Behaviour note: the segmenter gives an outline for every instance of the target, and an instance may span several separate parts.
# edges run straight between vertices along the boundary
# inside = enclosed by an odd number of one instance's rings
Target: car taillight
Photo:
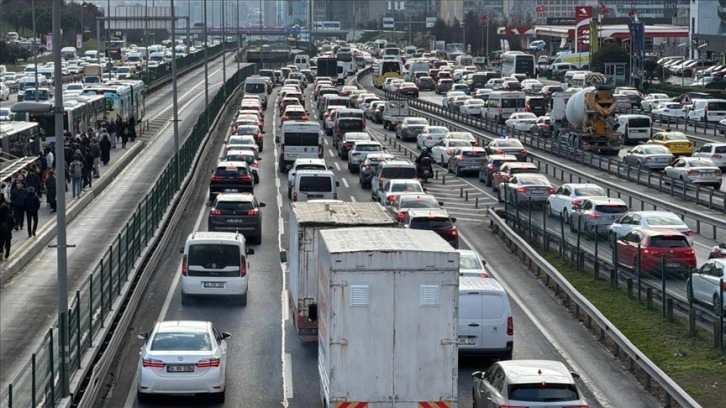
[[[530,110],[531,112],[531,107],[530,105],[526,105],[525,107],[525,111],[529,112]]]
[[[453,238],[458,236],[458,230],[456,228],[449,230],[447,233],[449,236]]]
[[[367,169],[371,169],[371,165],[370,164],[366,164],[365,167]]]
[[[245,175],[241,176],[238,176],[237,179],[244,181],[251,182],[253,181],[253,177],[249,175]]]
[[[333,199],[338,199],[338,197],[337,192],[334,192],[333,195]]]
[[[394,195],[391,195],[387,196],[386,200],[390,202],[394,201],[396,198],[396,196]]]
[[[220,181],[224,179],[224,177],[215,175],[214,174],[211,178],[211,181],[215,182],[216,181]]]
[[[516,189],[516,192],[520,193],[524,193],[528,192],[528,189],[525,187],[520,187]]]
[[[551,187],[548,187],[547,190],[548,194],[553,194],[555,193],[555,189]]]
[[[716,175],[720,175],[722,173],[720,169],[716,169],[715,171],[714,169],[714,174]]]
[[[255,216],[253,215],[258,215],[259,213],[259,209],[252,209],[254,210],[249,210],[247,214],[248,215]]]
[[[513,318],[511,315],[507,320],[507,335],[512,336],[513,334]]]
[[[213,215],[221,215],[221,211],[214,208],[213,207],[210,211],[210,214]]]
[[[284,154],[285,146],[285,144],[281,144],[280,146],[281,150],[281,154]]]
[[[644,160],[644,162],[648,163],[652,161],[652,158],[650,157],[646,157]]]
[[[427,140],[431,140],[434,138],[431,136],[427,136]]]
[[[527,155],[528,153],[529,152],[525,149],[524,148],[521,152],[522,155]]]
[[[352,145],[352,143],[350,142],[346,142],[342,144],[345,149],[350,149]]]
[[[503,150],[502,149],[498,149],[494,152],[497,154],[503,154]]]
[[[295,192],[293,194],[293,201],[295,201],[295,203],[298,199],[298,194],[299,193]]]
[[[142,365],[143,367],[152,368],[161,368],[165,367],[165,363],[163,361],[156,359],[143,359],[142,361]]]
[[[188,276],[188,255],[184,254],[183,257],[181,269],[181,272],[183,276]]]
[[[589,219],[600,219],[601,217],[601,215],[597,213],[590,213],[588,216]]]
[[[220,359],[218,358],[211,358],[213,359],[209,359],[201,360],[196,363],[196,367],[201,368],[219,367],[220,365]]]
[[[245,277],[247,274],[247,269],[246,256],[242,255],[240,258],[240,277]]]
[[[258,168],[259,167],[259,163],[255,162],[254,164],[253,162],[250,166],[254,168]]]
[[[300,120],[306,121],[307,119],[308,121],[308,116],[306,115],[302,115],[304,116],[301,116]]]
[[[487,278],[491,277],[485,272],[482,272],[480,275],[481,278]]]
[[[452,154],[452,150],[448,149],[447,148],[446,153],[447,155],[451,155]]]

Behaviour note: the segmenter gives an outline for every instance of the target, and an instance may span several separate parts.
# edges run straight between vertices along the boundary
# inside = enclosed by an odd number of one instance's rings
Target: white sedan
[[[644,111],[651,111],[655,108],[664,103],[670,102],[674,99],[666,94],[662,93],[653,93],[645,96],[641,103],[641,109]]]
[[[386,181],[381,191],[379,191],[379,202],[385,207],[393,204],[401,194],[410,193],[423,193],[426,191],[418,180],[414,179],[392,179]]]
[[[464,114],[474,116],[481,116],[481,110],[484,105],[484,101],[480,99],[469,99],[464,102],[459,108],[461,113]]]
[[[560,217],[564,223],[569,223],[570,213],[573,209],[573,205],[579,205],[583,198],[600,197],[607,197],[606,191],[601,187],[596,184],[588,183],[566,183],[561,186],[552,194],[548,198],[546,206],[547,215]]]
[[[451,156],[454,150],[458,148],[465,147],[471,147],[472,143],[468,140],[462,139],[447,139],[442,140],[433,147],[431,151],[431,154],[435,162],[439,163],[442,167],[446,167]]]
[[[534,113],[528,112],[518,112],[516,113],[512,113],[509,118],[505,122],[506,127],[518,130],[527,132],[531,129],[532,125],[536,123],[537,117]]]
[[[442,106],[448,108],[450,103],[457,97],[466,95],[464,92],[460,91],[449,91],[442,99]]]
[[[651,112],[654,116],[658,116],[672,118],[684,119],[686,115],[684,107],[680,103],[676,102],[671,102],[667,103],[664,103],[651,110]]]
[[[427,126],[417,135],[416,146],[418,149],[422,149],[426,147],[430,148],[436,145],[449,131],[447,127],[441,126]]]
[[[476,252],[471,250],[459,249],[456,251],[460,253],[459,272],[460,276],[468,276],[486,278],[492,277],[488,270],[485,269],[486,262],[481,259]]]
[[[152,333],[139,333],[138,338],[146,342],[141,348],[138,366],[137,399],[141,403],[146,403],[153,395],[194,394],[205,394],[213,396],[217,403],[223,403],[225,397],[227,350],[226,340],[232,336],[228,333],[219,332],[210,321],[164,321],[156,323]]]

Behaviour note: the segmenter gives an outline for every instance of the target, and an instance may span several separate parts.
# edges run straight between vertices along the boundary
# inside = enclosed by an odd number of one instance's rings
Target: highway
[[[67,228],[68,244],[76,246],[68,249],[68,287],[71,300],[123,226],[131,216],[138,203],[153,185],[158,175],[173,155],[174,137],[170,120],[172,102],[171,83],[163,89],[147,96],[146,105],[146,118],[150,123],[150,130],[135,143],[146,143],[131,163],[117,175],[106,190],[94,199]],[[3,365],[0,376],[3,391],[22,366],[27,363],[57,317],[56,292],[56,248],[47,248],[31,263],[0,289],[0,306],[3,316],[0,320],[0,355]],[[179,128],[181,139],[189,134],[198,114],[204,107],[204,66],[180,78],[178,82],[178,99],[181,122]],[[209,62],[210,98],[222,83],[222,57]],[[236,64],[228,57],[226,69],[230,75],[236,68]]]
[[[140,343],[135,333],[149,331],[156,320],[194,319],[211,320],[220,330],[230,332],[226,400],[225,407],[295,407],[306,408],[320,406],[317,366],[317,347],[301,344],[288,317],[285,266],[279,262],[279,251],[287,246],[286,237],[289,201],[286,197],[286,175],[276,172],[277,147],[261,152],[260,183],[254,188],[258,200],[267,204],[263,210],[264,233],[262,244],[255,247],[255,254],[251,256],[249,301],[244,308],[213,300],[196,302],[182,307],[178,288],[181,255],[177,252],[189,231],[206,229],[205,216],[209,212],[206,180],[195,183],[194,199],[189,202],[182,222],[173,233],[175,238],[163,252],[166,262],[155,271],[155,277],[145,291],[145,301],[136,313],[134,328],[124,335],[126,341],[107,380],[109,392],[96,403],[98,407],[137,407],[135,380]],[[500,242],[490,231],[483,209],[473,209],[472,201],[466,202],[456,194],[460,186],[470,186],[469,180],[450,177],[444,187],[430,182],[427,188],[445,202],[445,206],[455,216],[466,246],[476,249],[486,259],[493,274],[502,282],[512,299],[515,331],[514,357],[555,359],[563,361],[583,376],[582,388],[591,407],[660,406],[617,361],[526,269]],[[340,185],[339,198],[358,201],[370,200],[370,192],[359,187],[357,177],[344,170],[345,164],[332,149],[331,138],[325,137],[325,159],[334,166]],[[459,363],[459,407],[471,406],[471,372],[488,368],[489,361],[465,358]],[[266,115],[266,138],[271,144],[278,130],[275,104],[270,103]],[[186,398],[164,398],[166,406],[184,407],[197,405]],[[495,202],[489,192],[481,191],[480,207]],[[377,125],[369,124],[368,131],[379,139],[384,131]],[[202,171],[211,169],[217,159],[208,158]],[[222,127],[216,139],[220,146],[226,127]],[[208,179],[208,173],[199,175],[202,181]]]

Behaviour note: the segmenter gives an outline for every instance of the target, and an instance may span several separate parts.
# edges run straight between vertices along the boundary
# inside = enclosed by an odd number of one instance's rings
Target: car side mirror
[[[581,378],[581,377],[578,373],[574,372],[572,372],[570,373],[573,378],[575,381],[579,381]]]
[[[279,143],[278,144],[280,143],[280,138],[281,137],[277,136],[275,138],[275,143]]]
[[[339,187],[340,185],[340,184],[337,180],[335,183],[336,187]]]
[[[144,332],[145,333],[138,333],[137,335],[137,339],[142,340],[147,340],[148,336],[148,333]]]
[[[444,206],[444,202],[443,201],[439,201],[438,203],[440,206]]]
[[[232,337],[231,333],[227,332],[222,332],[221,334],[221,338],[224,340],[228,339]]]
[[[182,253],[183,255],[184,251],[184,247],[182,246],[181,248],[180,246],[179,253]]]
[[[452,223],[454,223],[458,220],[457,219],[456,217],[452,217],[450,218]]]
[[[258,207],[266,207],[266,203],[262,202],[260,202],[259,204],[258,202]]]
[[[333,170],[334,169],[333,166],[327,166],[328,170]]]
[[[247,248],[246,250],[246,254],[249,255],[254,255],[255,253],[254,249],[252,248]]]
[[[472,373],[472,378],[479,379],[483,379],[484,375],[484,373],[480,371],[475,371],[477,372]]]

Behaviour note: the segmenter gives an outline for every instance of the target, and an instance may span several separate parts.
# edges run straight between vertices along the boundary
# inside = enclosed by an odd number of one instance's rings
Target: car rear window
[[[605,191],[601,188],[591,187],[587,187],[583,188],[576,188],[574,191],[575,196],[591,196],[589,197],[596,196],[604,196],[606,195]]]
[[[212,244],[194,244],[189,246],[188,257],[188,276],[203,276],[226,277],[239,276],[239,270],[241,259],[240,248],[236,245]],[[201,268],[205,270],[198,270]]]
[[[462,154],[465,157],[474,158],[478,158],[486,156],[486,153],[483,151],[476,150],[478,151],[463,151]]]
[[[538,169],[533,168],[521,167],[512,167],[514,168],[510,168],[509,173],[512,174],[535,173],[538,173]]]
[[[624,213],[628,211],[628,207],[624,205],[618,205],[609,204],[605,205],[597,205],[595,206],[595,210],[601,213],[607,214],[611,214]]]
[[[363,130],[364,128],[364,124],[362,120],[354,119],[342,119],[338,121],[338,126],[343,130]]]
[[[332,180],[330,177],[304,176],[299,180],[299,192],[328,192],[332,191]]]
[[[354,148],[357,151],[382,151],[382,147],[381,145],[373,144],[367,145],[369,144],[363,144],[357,143]]]
[[[708,105],[708,110],[711,111],[726,111],[726,102],[709,102]]]
[[[545,105],[545,99],[543,98],[531,98],[527,103],[532,106],[540,107],[544,107]]]
[[[411,125],[428,125],[428,120],[421,118],[414,118],[412,119],[406,119],[406,124]]]
[[[438,208],[439,205],[435,198],[429,197],[418,197],[414,198],[401,198],[399,208],[409,208],[407,209],[416,208]]]
[[[452,223],[448,217],[422,217],[420,218],[415,218],[411,220],[410,225],[410,229],[433,230],[437,230],[448,229],[452,227]]]
[[[215,172],[215,175],[218,176],[228,177],[243,176],[248,174],[247,168],[243,167],[218,167]]]
[[[540,186],[548,186],[550,185],[549,181],[545,178],[544,177],[530,176],[523,176],[525,177],[520,176],[518,179],[519,183],[523,185]]]
[[[218,201],[214,207],[218,210],[223,211],[246,211],[253,210],[255,207],[252,202],[246,202],[242,201],[238,202],[226,201]]]
[[[650,238],[650,247],[667,248],[671,248],[688,247],[690,246],[685,236],[677,235],[663,235],[659,236],[654,236]]]
[[[203,332],[194,333],[184,332],[160,332],[155,335],[150,347],[151,351],[212,351],[211,339],[208,334]]]
[[[523,147],[523,146],[519,140],[501,140],[499,141],[498,142],[498,146],[501,147]]]
[[[651,125],[651,120],[648,118],[630,118],[628,122],[629,127],[634,128],[649,128]]]
[[[416,183],[396,183],[391,186],[391,191],[394,192],[423,192],[423,191],[420,185]]]
[[[575,401],[579,399],[578,392],[574,384],[566,384],[546,383],[545,382],[530,384],[514,384],[509,386],[509,400],[533,402],[544,402],[553,403],[561,401]]]
[[[319,164],[301,164],[296,167],[296,170],[326,170],[326,166]]]
[[[381,176],[387,179],[405,179],[416,178],[416,171],[415,167],[411,167],[407,166],[405,167],[392,167],[387,167],[382,170]]]
[[[255,159],[254,155],[255,154],[252,153],[248,154],[229,154],[225,157],[226,161],[244,161],[250,164],[254,163]]]

